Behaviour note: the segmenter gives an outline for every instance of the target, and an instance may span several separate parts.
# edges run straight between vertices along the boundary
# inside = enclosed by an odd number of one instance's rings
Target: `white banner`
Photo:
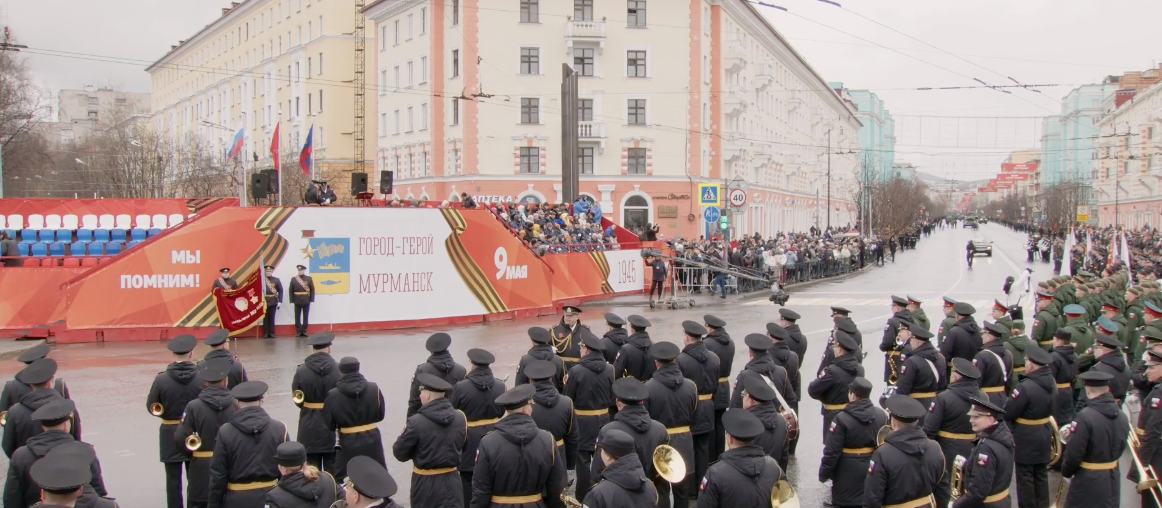
[[[644,262],[641,256],[641,250],[635,249],[631,250],[605,251],[604,255],[609,265],[609,274],[607,278],[608,283],[615,293],[641,291],[644,287]]]

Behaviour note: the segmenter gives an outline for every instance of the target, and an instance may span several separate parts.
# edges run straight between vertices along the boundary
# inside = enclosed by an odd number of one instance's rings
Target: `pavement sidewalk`
[[[42,339],[38,340],[26,340],[4,339],[0,341],[0,360],[8,360],[13,359],[28,350],[34,347],[45,343],[46,341]]]

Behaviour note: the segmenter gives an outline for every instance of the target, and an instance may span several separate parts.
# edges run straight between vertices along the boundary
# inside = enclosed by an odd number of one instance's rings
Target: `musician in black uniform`
[[[701,491],[698,496],[697,508],[755,507],[771,505],[771,493],[784,477],[784,473],[775,460],[766,455],[763,450],[754,444],[754,440],[764,432],[764,427],[757,417],[745,411],[731,409],[723,415],[723,424],[728,435],[728,448],[717,462],[710,466],[701,482]]]
[[[625,344],[628,337],[628,333],[624,326],[627,322],[618,315],[612,313],[608,313],[603,316],[607,325],[607,330],[601,339],[604,346],[603,353],[606,360],[609,364],[613,364],[621,347]]]
[[[764,433],[754,439],[754,443],[764,450],[766,454],[775,459],[785,471],[789,460],[789,423],[780,411],[775,390],[760,376],[748,376],[743,379],[744,390],[743,408],[757,417],[763,424],[765,429]]]
[[[834,340],[831,347],[834,358],[832,364],[825,368],[818,378],[810,382],[808,386],[808,395],[812,398],[820,401],[822,405],[821,410],[823,417],[823,440],[826,444],[828,437],[828,430],[835,415],[842,411],[848,403],[850,383],[856,378],[864,378],[864,370],[858,359],[859,348],[854,339],[846,333],[841,331],[836,331]]]
[[[266,309],[264,317],[263,328],[265,338],[275,338],[275,318],[276,312],[283,299],[283,286],[281,280],[273,275],[273,266],[265,265],[264,297],[266,305]]]
[[[1135,431],[1138,435],[1139,445],[1135,451],[1142,462],[1144,466],[1153,467],[1155,471],[1162,471],[1162,353],[1150,349],[1146,354],[1146,367],[1144,374],[1146,379],[1152,386],[1151,390],[1141,401],[1141,411],[1139,415]],[[1142,492],[1141,497],[1141,507],[1159,508],[1151,492]],[[1127,478],[1135,482],[1142,480],[1135,466],[1128,474]]]
[[[637,455],[643,467],[646,478],[654,482],[655,486],[666,481],[659,477],[652,460],[653,453],[657,447],[670,442],[670,437],[665,426],[661,423],[651,418],[644,402],[649,398],[649,390],[643,382],[630,378],[623,378],[615,381],[613,385],[613,392],[618,410],[612,421],[604,426],[599,433],[597,441],[599,444],[611,430],[619,430],[633,437]],[[593,460],[592,478],[601,478],[605,465],[603,461]]]
[[[1065,503],[1065,507],[1120,507],[1120,478],[1119,459],[1126,448],[1126,440],[1130,429],[1127,416],[1119,407],[1109,390],[1109,383],[1113,376],[1107,373],[1092,370],[1077,376],[1082,380],[1088,399],[1086,407],[1079,411],[1069,426],[1070,434],[1064,447],[1061,468],[1062,476],[1071,479]]]
[[[649,353],[658,366],[651,380],[646,383],[649,393],[649,399],[646,404],[651,418],[663,424],[670,436],[670,445],[676,449],[682,457],[687,475],[684,480],[673,485],[674,508],[684,508],[688,506],[689,500],[697,495],[697,478],[693,476],[695,463],[693,437],[691,431],[697,420],[698,395],[696,383],[684,377],[675,360],[680,354],[678,347],[671,342],[657,342],[650,347]],[[662,501],[659,505],[665,507],[669,506],[670,485],[663,480],[655,483]]]
[[[802,317],[798,313],[786,308],[779,308],[780,317],[779,326],[785,329],[789,336],[787,343],[788,347],[797,355],[798,361],[797,367],[801,368],[807,349],[807,339],[803,334],[797,322]]]
[[[6,383],[0,393],[0,415],[5,414],[12,406],[16,404],[23,395],[32,390],[29,386],[14,378]],[[39,359],[48,357],[51,347],[47,344],[41,344],[28,349],[16,359],[26,366]],[[55,379],[53,388],[65,398],[70,398],[68,389],[64,379],[59,377]]]
[[[1008,328],[998,322],[986,323],[981,335],[982,339],[982,348],[971,361],[980,370],[979,387],[994,404],[1001,407],[1008,398],[1008,391],[1013,374],[1013,361],[1012,354],[1005,347],[1003,338],[1008,332]]]
[[[1012,392],[1004,407],[1004,420],[1011,430],[1017,446],[1014,458],[1017,477],[1017,490],[1018,506],[1022,508],[1043,508],[1050,504],[1048,476],[1048,466],[1051,460],[1052,446],[1056,433],[1051,421],[1058,398],[1057,387],[1050,366],[1054,362],[1051,354],[1038,347],[1031,347],[1026,350],[1025,377]]]
[[[584,334],[581,338],[581,361],[570,368],[564,393],[574,403],[574,425],[578,434],[577,453],[578,461],[576,469],[576,498],[584,499],[589,488],[594,484],[590,475],[597,437],[600,429],[610,421],[609,409],[613,404],[612,385],[614,381],[613,367],[605,359],[603,355],[604,341],[591,334]]]
[[[26,444],[15,451],[8,467],[7,481],[4,487],[3,501],[4,507],[27,507],[40,502],[40,488],[30,476],[30,471],[36,461],[41,459],[57,448],[70,444],[93,448],[89,444],[76,441],[70,433],[71,427],[71,417],[75,410],[75,403],[68,399],[58,398],[42,406],[31,414],[32,419],[40,424],[43,429],[42,433],[29,439]],[[92,495],[103,497],[107,495],[102,478],[101,469],[94,452],[93,459],[88,465],[92,474],[91,487]]]
[[[32,465],[29,472],[31,478],[39,487],[40,508],[63,508],[77,506],[83,501],[85,489],[92,479],[91,467],[86,460],[91,447],[81,444],[64,444]],[[111,503],[100,505],[117,507],[116,503]]]
[[[231,418],[235,411],[235,400],[226,387],[230,364],[221,358],[200,363],[198,367],[198,382],[202,387],[196,398],[185,405],[183,416],[173,435],[173,446],[188,457],[186,504],[187,508],[205,508],[208,502],[210,465],[219,428]],[[190,451],[186,445],[187,438],[196,434],[200,443],[196,449]]]
[[[945,470],[943,455],[938,444],[929,439],[917,425],[918,421],[926,412],[926,408],[920,402],[905,395],[897,394],[889,398],[886,405],[891,418],[890,423],[892,431],[887,437],[884,444],[876,448],[869,463],[864,491],[864,507],[875,508],[896,505],[920,507],[927,505],[925,501],[933,492]]]
[[[970,400],[974,398],[988,398],[981,391],[978,383],[981,376],[980,370],[969,361],[959,358],[953,358],[951,380],[946,390],[936,396],[921,424],[927,437],[938,443],[945,458],[945,470],[933,493],[936,500],[936,506],[947,506],[950,499],[950,483],[953,463],[952,459],[959,455],[968,457],[976,437],[969,418],[969,411],[972,405]]]
[[[330,474],[308,463],[308,452],[303,444],[293,441],[288,441],[279,445],[276,449],[275,457],[281,477],[277,486],[267,492],[263,501],[265,508],[329,508],[338,499],[340,487]]]
[[[832,319],[834,326],[830,335],[819,366],[815,375],[818,377],[822,375],[824,370],[834,362],[835,358],[833,347],[835,345],[837,333],[841,332],[845,333],[854,340],[859,349],[862,350],[861,336],[856,324],[848,318],[841,317],[837,317]],[[865,355],[862,352],[855,357],[856,361],[862,365],[862,360]]]
[[[554,441],[559,448],[558,456],[565,459],[568,471],[575,471],[576,466],[577,446],[579,434],[574,421],[574,412],[573,401],[559,393],[552,381],[552,377],[556,371],[556,366],[549,362],[541,360],[535,360],[527,365],[526,370],[534,389],[532,416],[538,428],[548,431],[553,437]]]
[[[462,412],[467,420],[467,437],[464,443],[458,468],[463,492],[463,502],[466,507],[470,504],[472,492],[472,472],[474,467],[476,450],[482,437],[493,430],[496,423],[503,414],[503,410],[493,401],[506,390],[504,382],[494,377],[490,365],[496,361],[493,354],[483,349],[470,349],[466,354],[473,368],[465,378],[454,385],[449,399],[453,407]]]
[[[1075,398],[1073,384],[1079,372],[1077,363],[1078,359],[1072,340],[1072,331],[1065,328],[1060,328],[1053,334],[1053,347],[1051,368],[1056,382],[1057,392],[1055,397],[1054,416],[1059,426],[1073,419]]]
[[[1100,324],[1095,327],[1095,342],[1093,350],[1096,360],[1091,370],[1109,373],[1112,377],[1109,383],[1109,391],[1119,406],[1123,403],[1130,386],[1131,374],[1129,367],[1125,363],[1125,357],[1122,353],[1123,344],[1119,341],[1116,335],[1103,333],[1098,331],[1102,328]],[[1088,402],[1083,392],[1079,397],[1077,408],[1079,412]],[[1103,317],[1098,319],[1108,321],[1108,318]]]
[[[937,393],[944,390],[947,386],[945,357],[929,342],[934,335],[913,322],[909,326],[909,344],[910,350],[900,368],[900,373],[897,385],[897,393],[909,396],[919,401],[926,407],[935,399]]]
[[[306,265],[296,265],[298,274],[291,279],[290,286],[291,295],[290,300],[294,307],[294,315],[296,332],[298,337],[306,337],[309,324],[310,305],[315,301],[315,287],[312,278],[306,274]]]
[[[408,417],[414,415],[422,405],[419,394],[419,384],[415,377],[422,373],[432,374],[453,385],[464,379],[467,371],[464,367],[454,361],[448,350],[452,340],[447,333],[439,332],[431,335],[426,341],[425,347],[430,354],[426,361],[416,367],[410,387],[407,413]]]
[[[583,312],[579,307],[567,305],[563,307],[563,315],[561,321],[551,329],[552,342],[557,355],[570,367],[580,360],[580,336],[585,333],[590,333],[588,327],[580,323],[579,315]]]
[[[297,404],[300,408],[296,441],[307,449],[307,462],[318,469],[330,472],[335,470],[335,446],[336,440],[334,431],[326,426],[323,417],[324,402],[329,392],[335,388],[340,377],[337,363],[330,354],[334,336],[333,332],[321,332],[311,336],[307,342],[312,347],[312,353],[297,367],[292,382],[292,394],[302,393],[302,402]]]
[[[973,316],[977,309],[967,302],[957,302],[953,307],[953,311],[956,315],[954,321],[949,330],[947,330],[944,342],[940,346],[939,351],[946,359],[961,358],[971,361],[981,349],[982,343],[980,327]]]
[[[196,399],[203,386],[197,381],[198,369],[192,360],[191,353],[198,341],[191,335],[181,335],[168,342],[167,348],[173,353],[174,361],[167,366],[166,370],[157,374],[146,399],[146,409],[152,415],[162,419],[158,430],[160,461],[165,464],[166,478],[167,504],[169,508],[183,508],[182,475],[183,466],[188,473],[190,457],[175,444],[174,435],[189,402]]]
[[[1007,508],[1011,506],[1010,486],[1013,474],[1014,438],[1003,418],[1005,411],[986,398],[973,398],[969,415],[974,433],[978,436],[975,446],[965,458],[964,494],[955,500],[952,508],[976,508],[980,507]]]
[[[714,398],[714,437],[711,446],[710,461],[717,460],[725,448],[725,432],[721,425],[721,416],[729,406],[731,388],[730,381],[733,360],[735,355],[735,345],[725,329],[726,322],[714,315],[704,315],[704,321],[708,332],[703,342],[706,348],[717,355],[719,359],[719,376]]]
[[[743,389],[742,380],[744,376],[753,375],[762,375],[770,379],[783,398],[789,404],[797,404],[798,400],[789,379],[786,369],[776,364],[767,351],[773,346],[773,341],[769,336],[761,334],[748,334],[744,339],[744,343],[749,349],[750,360],[738,374],[731,396],[729,408],[742,408],[742,394]]]
[[[620,430],[611,429],[597,445],[599,449],[599,460],[605,465],[600,483],[583,497],[578,490],[578,498],[584,500],[584,506],[591,508],[654,508],[658,501],[658,493],[652,482],[646,477],[643,465],[635,452],[635,441],[631,436]]]
[[[421,399],[423,403],[419,411],[408,419],[404,430],[393,445],[393,456],[400,462],[413,461],[413,470],[410,492],[410,500],[412,508],[439,508],[443,507],[462,508],[465,504],[458,470],[467,436],[467,421],[465,415],[453,407],[446,394],[453,390],[453,386],[439,377],[429,374],[420,374],[416,377],[421,386]]]
[[[884,381],[887,381],[891,373],[890,362],[897,361],[897,357],[901,354],[897,345],[897,335],[902,322],[912,323],[914,321],[911,312],[907,309],[908,301],[901,297],[892,295],[890,308],[893,313],[886,323],[880,346],[880,350],[886,354]]]
[[[220,277],[216,279],[213,285],[213,288],[220,289],[224,291],[237,289],[238,287],[236,280],[230,277],[231,270],[228,268],[222,268],[220,271]]]
[[[695,479],[701,478],[710,461],[711,447],[714,428],[714,397],[718,386],[720,359],[705,346],[703,339],[707,331],[703,324],[688,320],[681,322],[685,336],[683,350],[676,360],[683,376],[695,383],[698,393],[698,400],[695,415],[695,423],[692,428],[695,465],[694,471]]]
[[[768,353],[776,365],[783,367],[787,373],[789,382],[794,392],[794,401],[787,399],[788,405],[797,413],[799,400],[801,400],[801,380],[799,372],[799,361],[795,353],[791,351],[787,342],[790,337],[789,333],[782,327],[774,323],[767,323],[766,327],[768,335],[772,340],[772,346]],[[791,439],[789,446],[789,454],[794,455],[797,443],[797,436]]]
[[[10,457],[19,447],[24,446],[29,439],[43,432],[42,425],[31,418],[32,413],[49,402],[63,398],[52,386],[58,364],[52,358],[43,358],[32,362],[17,374],[16,379],[32,388],[29,392],[22,395],[15,405],[11,407],[7,415],[3,434],[2,447],[6,456]],[[81,425],[79,413],[75,409],[70,432],[76,440],[81,441]]]
[[[652,342],[647,329],[652,325],[647,319],[639,315],[630,315],[627,319],[630,325],[631,334],[627,337],[626,342],[620,349],[614,362],[615,374],[616,378],[627,377],[632,377],[644,382],[649,380],[655,370],[654,359],[650,357],[648,352]]]
[[[218,431],[210,471],[208,508],[250,508],[260,505],[267,491],[277,485],[280,474],[275,456],[278,445],[290,440],[285,424],[271,418],[261,406],[264,395],[268,388],[265,382],[258,381],[247,381],[231,389],[231,394],[237,402],[237,410]]]
[[[499,505],[542,505],[548,508],[565,508],[560,496],[566,487],[567,477],[565,458],[561,457],[550,432],[538,429],[531,415],[534,408],[529,404],[536,390],[533,385],[520,385],[497,397],[495,402],[506,410],[506,414],[496,425],[495,430],[482,438],[477,453],[476,464],[473,475],[473,494],[470,508],[488,508]]]
[[[385,467],[368,457],[358,456],[351,459],[347,466],[349,473],[349,480],[342,484],[346,508],[364,508],[374,506],[378,508],[401,508],[390,497],[397,492],[397,485]]]
[[[564,388],[564,376],[567,371],[564,361],[558,356],[555,349],[551,344],[552,336],[550,331],[541,327],[530,327],[527,333],[532,343],[532,347],[528,351],[520,360],[516,376],[515,385],[529,384],[530,380],[525,371],[528,364],[534,361],[548,361],[554,364],[556,371],[552,378],[554,386],[559,390]]]
[[[859,377],[850,382],[846,407],[835,415],[825,432],[825,443],[818,475],[820,483],[831,481],[831,505],[838,507],[860,507],[862,503],[869,460],[877,445],[877,434],[882,427],[888,424],[887,414],[875,407],[869,399],[872,389],[871,383],[865,378]]]
[[[211,347],[211,350],[205,354],[202,361],[206,361],[219,358],[227,360],[231,365],[231,369],[228,378],[228,389],[231,389],[239,384],[248,380],[244,365],[226,346],[229,339],[229,331],[223,329],[219,329],[211,333],[205,340],[206,345]]]
[[[345,464],[353,457],[361,455],[370,457],[386,467],[381,434],[377,425],[385,416],[385,403],[384,398],[376,383],[370,382],[359,372],[360,366],[359,361],[352,357],[344,357],[339,362],[340,379],[324,400],[323,421],[329,431],[339,431],[339,449],[336,455],[336,468],[333,476],[340,481],[346,477]]]

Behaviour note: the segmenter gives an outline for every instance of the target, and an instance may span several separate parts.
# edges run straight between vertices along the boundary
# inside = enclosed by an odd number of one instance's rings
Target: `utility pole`
[[[562,198],[565,203],[573,203],[579,195],[579,125],[578,96],[578,75],[569,65],[562,63],[561,99],[562,119],[561,131],[562,137]]]
[[[827,228],[830,229],[831,201],[830,202],[831,194],[831,153],[830,149],[831,135],[831,128],[829,128],[827,132],[828,136],[827,159],[827,210],[828,214],[827,221]]]

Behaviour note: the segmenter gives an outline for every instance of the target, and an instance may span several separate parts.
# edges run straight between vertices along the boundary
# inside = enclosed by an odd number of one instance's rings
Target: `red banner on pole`
[[[1002,182],[1025,181],[1029,180],[1030,174],[1028,173],[1003,173],[998,176],[998,180]]]
[[[216,287],[213,291],[218,316],[222,327],[230,332],[230,336],[236,336],[250,329],[259,323],[264,317],[266,310],[266,303],[263,294],[263,288],[259,271],[255,271],[238,289],[226,291]]]
[[[1015,172],[1022,173],[1029,173],[1036,172],[1038,168],[1038,163],[1026,164],[1007,164],[1002,164],[1002,171],[1006,173],[1011,173]]]

